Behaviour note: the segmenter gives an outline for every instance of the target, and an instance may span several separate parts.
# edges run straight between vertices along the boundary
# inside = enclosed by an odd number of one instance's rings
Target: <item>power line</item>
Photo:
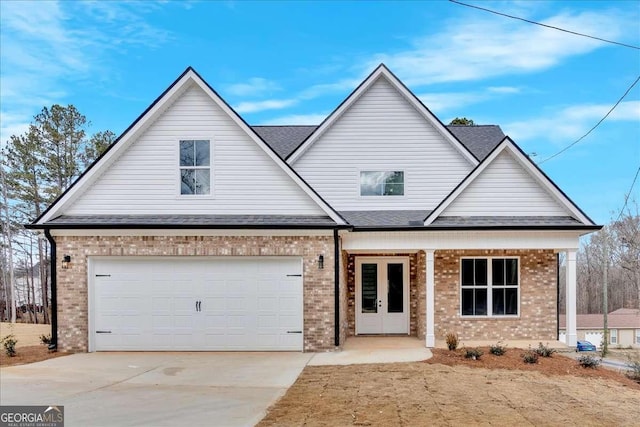
[[[638,77],[618,100],[608,112],[587,132],[575,141],[556,153],[549,157],[543,160],[538,163],[539,165],[551,159],[552,159],[566,151],[570,148],[578,143],[586,137],[602,123],[614,110],[622,101],[640,80],[640,75]]]
[[[623,206],[616,220],[616,222],[619,220],[623,213],[626,208],[629,199],[635,185],[637,179],[640,173],[640,168],[639,166],[637,170],[628,193],[625,196],[625,201]]]
[[[640,50],[640,47],[623,43],[581,33],[561,28],[546,24],[507,14],[499,12],[489,9],[469,4],[464,3],[457,0],[449,0],[450,2],[458,4],[464,6],[484,11],[501,16],[526,22],[532,24],[564,32],[605,42],[617,45],[634,49]]]

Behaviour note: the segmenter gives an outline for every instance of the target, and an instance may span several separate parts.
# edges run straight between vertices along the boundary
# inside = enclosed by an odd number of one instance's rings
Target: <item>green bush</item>
[[[490,346],[490,353],[497,356],[501,356],[505,354],[506,352],[506,346],[503,345],[499,342],[495,344]]]
[[[582,367],[587,368],[592,368],[594,369],[598,367],[601,363],[601,359],[597,359],[594,357],[590,355],[583,355],[579,357],[578,362]]]
[[[10,357],[12,357],[16,355],[15,345],[17,344],[17,340],[15,339],[14,335],[8,335],[3,338],[0,341],[5,349],[5,353]]]
[[[454,332],[450,332],[446,334],[445,338],[448,349],[452,351],[457,349],[457,348],[459,344],[459,340],[458,335]]]
[[[556,350],[544,345],[540,342],[538,347],[535,351],[539,356],[546,357],[551,357],[554,352],[555,354]]]
[[[525,363],[532,364],[538,363],[539,353],[538,355],[537,351],[531,350],[526,351],[522,356]]]
[[[483,352],[476,348],[472,348],[474,349],[465,349],[465,358],[476,360],[480,359],[480,358],[483,354]]]

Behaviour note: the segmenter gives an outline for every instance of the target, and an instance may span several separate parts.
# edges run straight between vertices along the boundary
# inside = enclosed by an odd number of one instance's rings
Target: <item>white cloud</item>
[[[524,141],[538,138],[560,142],[564,144],[568,141],[577,139],[584,134],[592,127],[611,109],[611,105],[599,104],[584,104],[564,108],[547,114],[543,116],[501,125],[504,131],[517,141]],[[605,121],[631,121],[640,122],[640,101],[622,101]]]
[[[488,87],[481,90],[466,92],[444,92],[417,94],[418,97],[430,110],[439,115],[446,111],[453,110],[459,111],[462,107],[494,99],[498,97],[502,97],[520,93],[522,89],[515,87],[510,87],[503,86],[499,87]]]
[[[0,1],[1,44],[0,59],[2,65],[0,74],[1,98],[1,111],[4,117],[17,117],[14,123],[28,123],[42,108],[56,102],[63,103],[67,93],[59,89],[72,80],[74,85],[80,84],[105,85],[116,73],[117,68],[109,62],[114,53],[122,54],[134,47],[157,48],[172,36],[166,31],[148,24],[144,19],[145,14],[161,6],[151,2],[137,3],[111,2],[60,2],[54,1],[36,2]],[[7,124],[3,121],[0,134],[0,141],[6,141],[15,130],[23,129],[20,125]]]
[[[321,123],[328,115],[328,114],[310,114],[290,115],[269,119],[262,122],[259,124],[266,125],[317,125]]]
[[[269,110],[281,109],[289,107],[295,105],[298,101],[294,99],[284,99],[280,100],[267,100],[251,102],[242,102],[234,106],[234,110],[240,114],[245,113],[252,113],[264,111]]]
[[[227,86],[226,92],[232,95],[241,96],[245,96],[250,95],[254,96],[266,93],[270,93],[281,89],[279,85],[264,78],[255,77],[250,79],[245,83],[238,83]]]
[[[372,69],[382,61],[393,70],[410,86],[418,86],[444,82],[469,81],[517,73],[528,73],[548,69],[571,57],[587,53],[608,45],[602,42],[512,20],[501,18],[488,19],[484,17],[446,22],[444,31],[414,40],[410,48],[396,53],[380,53],[366,63],[366,68]],[[637,24],[617,13],[604,11],[600,13],[585,12],[576,14],[561,13],[544,20],[545,24],[561,27],[614,39],[619,38],[625,33],[633,34]]]

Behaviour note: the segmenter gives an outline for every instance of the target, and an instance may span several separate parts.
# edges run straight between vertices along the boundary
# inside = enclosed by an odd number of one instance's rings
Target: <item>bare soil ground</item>
[[[478,361],[464,359],[462,351],[434,350],[434,357],[425,362],[339,366],[308,366],[281,400],[271,407],[259,426],[410,426],[421,425],[440,426],[477,425],[510,426],[602,425],[637,426],[640,419],[640,385],[611,370],[582,368],[575,360],[556,354],[549,358],[540,358],[539,364],[527,365],[520,358],[524,350],[508,349],[506,354],[498,357],[488,354],[488,349],[482,349],[486,352]]]
[[[40,335],[49,335],[51,330],[51,326],[46,324],[33,324],[19,323],[13,324],[4,322],[0,324],[0,340],[8,335],[13,335],[17,339],[16,350],[16,356],[10,357],[6,354],[4,347],[0,347],[0,367],[25,364],[44,360],[65,355],[68,353],[53,352],[49,352],[46,346],[40,343]]]

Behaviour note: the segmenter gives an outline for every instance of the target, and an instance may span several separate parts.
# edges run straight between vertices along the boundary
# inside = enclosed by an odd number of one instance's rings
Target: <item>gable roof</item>
[[[286,159],[288,163],[292,164],[304,154],[320,137],[380,78],[386,79],[426,120],[430,122],[433,126],[468,162],[474,166],[478,164],[478,160],[470,150],[464,145],[459,140],[384,64],[380,65],[320,124],[316,130],[293,151]]]
[[[314,125],[282,125],[276,126],[260,125],[251,127],[282,158],[285,159],[308,137],[320,126]],[[451,125],[445,127],[450,130],[467,149],[477,158],[481,161],[506,137],[498,125],[475,125],[471,126]]]
[[[97,160],[93,162],[81,176],[64,192],[30,225],[33,227],[42,228],[46,227],[46,223],[59,215],[64,207],[70,204],[97,179],[101,171],[111,165],[148,127],[152,123],[192,84],[196,85],[206,93],[218,107],[222,109],[265,153],[279,167],[337,224],[342,225],[346,224],[343,218],[285,162],[276,153],[218,94],[193,68],[189,66],[116,140]]]
[[[497,145],[494,149],[442,202],[425,218],[425,225],[430,225],[443,213],[445,209],[453,203],[475,179],[477,179],[482,173],[502,152],[507,151],[511,153],[516,160],[548,193],[552,197],[569,213],[583,224],[589,226],[595,226],[595,223],[563,192],[549,178],[507,135],[501,143]]]

